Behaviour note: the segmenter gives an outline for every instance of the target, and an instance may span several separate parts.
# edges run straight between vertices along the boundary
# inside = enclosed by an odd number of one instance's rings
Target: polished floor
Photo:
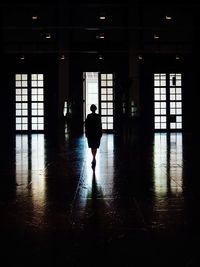
[[[156,133],[150,137],[135,134],[127,139],[113,134],[103,134],[101,146],[97,154],[97,160],[95,169],[90,168],[92,158],[84,135],[74,136],[68,133],[64,133],[53,136],[47,136],[43,134],[18,135],[12,140],[7,139],[1,140],[1,152],[0,175],[1,179],[0,194],[0,218],[1,266],[66,266],[70,267],[87,266],[119,266],[123,267],[164,266],[200,266],[200,214],[199,181],[199,137],[190,134],[174,133]]]

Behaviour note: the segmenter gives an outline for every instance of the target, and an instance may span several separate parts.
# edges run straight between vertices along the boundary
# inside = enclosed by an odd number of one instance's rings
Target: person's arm
[[[87,138],[88,134],[88,118],[86,118],[85,123],[85,135]]]
[[[102,125],[101,116],[99,114],[99,129],[100,135],[101,137],[103,133],[102,129]]]

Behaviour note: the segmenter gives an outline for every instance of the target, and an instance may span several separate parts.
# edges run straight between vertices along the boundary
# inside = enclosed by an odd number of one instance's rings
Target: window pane
[[[38,117],[38,123],[43,124],[44,122],[44,118],[42,117]]]
[[[177,123],[177,129],[182,129],[182,123]]]
[[[164,115],[166,114],[166,109],[161,109],[161,114]]]
[[[44,101],[44,99],[43,95],[38,95],[38,101]]]
[[[154,105],[155,108],[160,108],[160,104],[162,103],[159,102],[155,102]]]
[[[108,80],[112,80],[113,78],[113,74],[107,74],[107,78]]]
[[[176,115],[175,111],[176,110],[171,108],[170,110],[170,114],[174,115],[175,113]]]
[[[108,88],[107,91],[108,94],[112,95],[113,93],[113,88]]]
[[[181,116],[177,116],[176,119],[177,122],[182,122],[182,117]]]
[[[166,94],[166,88],[161,88],[161,94]]]
[[[27,87],[28,86],[27,81],[22,81],[22,87]]]
[[[26,110],[22,110],[22,114],[23,116],[27,116],[28,114],[28,110],[24,109]]]
[[[38,81],[38,87],[43,87],[43,81]]]
[[[113,86],[113,82],[111,81],[107,81],[107,86],[112,87]]]
[[[170,100],[173,101],[175,100],[175,95],[170,95]]]
[[[161,104],[161,108],[166,108],[166,103],[164,102],[159,103]]]
[[[161,118],[161,122],[166,122],[166,116],[162,116]]]
[[[32,130],[37,130],[37,124],[32,124]]]
[[[175,88],[173,87],[171,88],[170,89],[170,94],[175,94]]]
[[[161,82],[161,86],[166,86],[166,81],[162,80]]]
[[[21,101],[21,96],[16,96],[16,101]]]
[[[101,80],[106,80],[106,74],[101,74]]]
[[[170,105],[171,108],[175,108],[175,102],[171,102]]]
[[[164,101],[166,100],[166,95],[161,95],[161,100]]]
[[[38,88],[38,94],[43,95],[44,91],[42,88]]]
[[[180,95],[176,95],[176,100],[180,101],[181,99],[182,101],[182,96]]]
[[[154,100],[158,101],[159,99],[160,101],[160,95],[154,95]]]
[[[28,104],[26,103],[22,103],[22,109],[28,109]]]
[[[28,80],[28,75],[26,74],[22,74],[21,77],[22,80]]]
[[[37,75],[36,74],[32,74],[31,76],[31,80],[37,80]]]
[[[44,125],[42,124],[38,124],[38,130],[44,130]]]
[[[43,116],[44,115],[44,111],[42,110],[38,110],[38,114],[39,116]]]
[[[22,124],[22,130],[28,130],[28,125],[26,124]]]
[[[166,123],[161,123],[161,129],[166,129]]]
[[[27,96],[22,96],[22,101],[24,102],[28,101],[28,100]]]
[[[35,123],[36,125],[37,121],[37,117],[32,117],[32,123]]]
[[[38,80],[43,80],[44,79],[43,74],[38,74]]]
[[[106,86],[106,81],[101,81],[101,86],[107,87]]]
[[[37,95],[32,95],[32,101],[37,101]]]
[[[38,102],[38,109],[43,109],[44,105],[43,103]]]
[[[37,81],[32,81],[31,84],[32,87],[37,87]]]
[[[154,111],[155,115],[160,115],[160,109],[155,109]]]
[[[182,103],[181,102],[177,102],[176,104],[177,108],[181,108],[182,107]]]

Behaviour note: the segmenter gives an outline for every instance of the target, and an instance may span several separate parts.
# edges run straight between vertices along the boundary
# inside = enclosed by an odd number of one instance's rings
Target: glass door
[[[154,129],[160,131],[178,131],[182,130],[182,73],[169,73],[171,74],[163,73],[155,73],[154,76]]]

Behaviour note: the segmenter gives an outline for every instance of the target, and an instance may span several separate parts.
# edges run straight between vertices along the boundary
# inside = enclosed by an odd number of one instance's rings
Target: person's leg
[[[93,156],[92,165],[93,170],[94,169],[96,165],[96,161],[95,157],[97,152],[97,149],[95,148],[91,148],[91,151]]]
[[[91,148],[91,150],[93,157],[93,161],[95,161],[96,154],[97,152],[97,148]]]

